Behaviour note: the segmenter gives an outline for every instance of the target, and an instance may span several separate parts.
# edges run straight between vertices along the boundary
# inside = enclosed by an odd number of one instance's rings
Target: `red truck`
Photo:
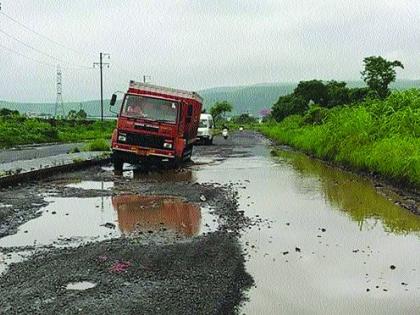
[[[197,93],[131,81],[128,90],[124,96],[118,117],[117,126],[112,135],[112,159],[115,170],[122,171],[124,161],[133,164],[146,164],[153,162],[167,160],[175,166],[191,158],[193,146],[197,139],[197,133],[202,105],[202,99]],[[115,106],[117,96],[113,94],[109,105]]]

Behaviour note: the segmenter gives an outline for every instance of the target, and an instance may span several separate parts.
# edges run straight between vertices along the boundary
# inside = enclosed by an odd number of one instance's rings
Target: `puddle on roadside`
[[[90,289],[96,287],[96,285],[98,284],[87,281],[82,281],[80,282],[67,283],[66,288],[68,290],[73,290],[82,291]]]
[[[40,216],[20,226],[16,234],[6,236],[0,239],[0,257],[8,254],[2,254],[1,248],[33,246],[37,247],[51,245],[56,247],[69,246],[76,246],[86,242],[99,241],[123,236],[134,237],[144,234],[151,235],[157,232],[165,239],[165,235],[177,235],[188,238],[216,230],[219,225],[211,213],[211,209],[192,203],[187,202],[180,198],[161,196],[120,195],[121,196],[85,198],[67,198],[49,197],[44,199],[50,204],[40,210]],[[0,261],[0,270],[5,267],[4,262]],[[92,187],[87,184],[82,184],[82,187]]]
[[[333,168],[296,152],[286,152],[277,158],[271,158],[266,146],[253,149],[255,156],[248,158],[231,158],[218,165],[203,168],[197,174],[197,182],[242,183],[245,189],[239,189],[239,210],[245,210],[246,216],[270,219],[257,227],[246,231],[241,239],[246,253],[246,269],[254,278],[257,286],[248,292],[249,301],[239,312],[248,314],[267,313],[301,313],[324,314],[329,312],[326,307],[336,313],[367,313],[372,314],[395,313],[417,313],[420,307],[420,217],[400,207],[377,192],[371,182],[358,176]]]
[[[160,230],[168,230],[189,237],[195,236],[217,228],[209,209],[193,203],[186,202],[180,198],[159,196],[119,195],[121,196],[86,198],[45,198],[50,203],[46,207],[41,209],[41,216],[27,222],[19,227],[17,233],[0,239],[0,247],[8,247],[42,245],[78,244],[84,241],[98,241],[106,239],[119,237],[123,234],[127,236],[141,232],[156,232]]]
[[[89,190],[109,190],[113,188],[114,186],[114,182],[109,182],[111,181],[106,182],[102,181],[79,181],[77,182],[70,183],[66,185],[65,186],[65,187],[82,189]]]

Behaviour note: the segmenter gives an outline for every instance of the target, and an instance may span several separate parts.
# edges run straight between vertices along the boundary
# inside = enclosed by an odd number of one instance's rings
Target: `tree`
[[[363,88],[353,88],[349,90],[349,99],[350,103],[356,103],[361,102],[365,100],[369,94],[370,91],[369,88],[365,87]]]
[[[18,111],[16,110],[12,110],[5,108],[1,108],[0,111],[0,116],[18,116],[20,115]]]
[[[70,110],[67,115],[67,119],[70,120],[75,120],[77,116],[77,112],[74,110]]]
[[[85,120],[87,117],[87,113],[83,110],[82,109],[77,112],[74,110],[70,110],[67,116],[67,119],[72,120]]]
[[[84,120],[86,120],[87,116],[87,114],[84,110],[80,109],[77,113],[76,116],[77,114],[77,119]]]
[[[216,122],[223,118],[225,113],[230,112],[231,112],[233,108],[231,104],[229,102],[225,101],[219,101],[221,102],[216,102],[210,109],[209,111],[211,115],[212,115],[215,122]]]
[[[308,102],[301,96],[297,96],[293,94],[288,94],[290,95],[281,96],[277,102],[273,106],[272,110],[272,114],[273,118],[277,121],[281,121],[285,118],[290,115],[297,114],[303,114],[308,108]]]
[[[300,81],[298,85],[295,89],[293,93],[294,94],[303,98],[307,103],[312,100],[315,103],[326,107],[328,100],[328,93],[327,86],[320,80],[311,80],[309,81]]]
[[[346,82],[339,82],[334,80],[330,80],[332,81],[327,82],[326,86],[327,90],[327,102],[326,107],[331,108],[335,106],[346,104],[348,104],[350,99],[349,96],[349,88],[346,87]]]
[[[257,122],[257,119],[249,114],[248,113],[244,113],[240,115],[232,118],[233,122],[237,123],[238,124],[244,124],[253,123]]]
[[[379,98],[383,99],[387,97],[390,93],[389,88],[388,89],[389,84],[395,81],[396,77],[396,72],[395,68],[399,67],[404,69],[403,64],[397,60],[393,61],[389,61],[380,56],[371,56],[367,57],[363,60],[364,64],[364,70],[360,73],[362,74],[362,78],[366,83],[370,89],[376,92]]]

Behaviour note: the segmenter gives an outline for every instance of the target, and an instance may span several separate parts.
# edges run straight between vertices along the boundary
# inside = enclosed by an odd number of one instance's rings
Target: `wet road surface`
[[[360,313],[371,314],[415,314],[420,312],[420,218],[395,204],[377,192],[370,181],[328,166],[323,163],[309,158],[302,154],[289,151],[278,151],[279,157],[272,157],[265,141],[261,138],[257,143],[245,135],[237,138],[238,147],[250,146],[250,156],[229,159],[220,164],[203,167],[197,174],[198,182],[214,181],[219,183],[245,181],[247,189],[239,190],[239,206],[248,216],[265,218],[271,221],[263,227],[249,229],[241,239],[249,253],[245,268],[254,278],[256,285],[248,294],[250,300],[240,311],[249,314],[333,313],[340,314]]]
[[[278,150],[272,156],[270,143],[261,136],[243,131],[225,140],[217,138],[215,146],[196,146],[193,164],[180,171],[154,171],[147,173],[127,169],[122,176],[113,175],[111,166],[58,176],[42,184],[21,188],[12,195],[6,191],[0,192],[0,207],[33,209],[35,218],[19,225],[17,232],[0,238],[0,266],[5,274],[0,280],[1,302],[15,303],[27,299],[39,305],[31,310],[67,311],[71,313],[91,308],[97,314],[103,309],[91,306],[99,301],[111,309],[124,291],[126,304],[120,313],[129,313],[135,310],[147,313],[215,313],[232,312],[240,302],[239,313],[252,314],[304,313],[309,314],[355,314],[415,314],[420,312],[420,217],[400,207],[369,180],[334,168],[287,149]],[[32,292],[30,283],[36,283],[45,273],[40,266],[67,261],[43,286],[43,292]],[[18,198],[29,190],[38,198],[30,207]],[[179,301],[177,305],[157,298],[158,291],[172,294]],[[245,303],[234,297],[226,309],[226,296],[238,294],[238,289],[249,299]],[[243,271],[237,251],[238,247],[245,258]],[[134,253],[151,253],[146,260]],[[137,306],[139,295],[148,302]],[[247,275],[253,278],[254,284],[250,289]],[[166,249],[171,260],[161,258]],[[8,268],[9,264],[20,260],[24,262]],[[66,272],[71,266],[74,274],[71,278]],[[12,286],[18,288],[9,294],[5,291]],[[79,255],[80,259],[69,260],[70,255]],[[236,281],[242,284],[235,287],[228,285]],[[126,282],[133,282],[128,293]],[[191,308],[191,300],[199,306]]]

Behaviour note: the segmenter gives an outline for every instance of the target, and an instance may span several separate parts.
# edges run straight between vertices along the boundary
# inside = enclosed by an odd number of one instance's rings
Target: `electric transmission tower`
[[[65,116],[63,100],[62,95],[62,73],[60,65],[57,65],[57,69],[56,84],[57,91],[54,116],[56,118],[58,114],[61,114],[63,118]]]

